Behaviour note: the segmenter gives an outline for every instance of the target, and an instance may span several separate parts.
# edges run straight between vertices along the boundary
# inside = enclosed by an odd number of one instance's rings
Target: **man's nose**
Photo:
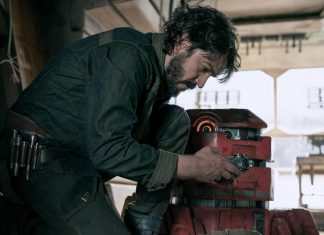
[[[201,73],[197,79],[195,79],[195,83],[196,82],[198,87],[201,88],[203,88],[209,77],[209,74],[207,73],[203,73],[202,75]]]

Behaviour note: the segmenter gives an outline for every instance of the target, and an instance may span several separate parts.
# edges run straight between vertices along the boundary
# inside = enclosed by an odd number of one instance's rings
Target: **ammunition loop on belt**
[[[11,171],[12,176],[22,176],[28,181],[30,177],[30,170],[37,169],[38,165],[39,157],[39,149],[38,136],[35,134],[28,134],[28,140],[23,138],[21,134],[15,129],[13,129],[10,144],[10,148],[9,167]],[[23,175],[23,169],[25,169],[25,174]]]

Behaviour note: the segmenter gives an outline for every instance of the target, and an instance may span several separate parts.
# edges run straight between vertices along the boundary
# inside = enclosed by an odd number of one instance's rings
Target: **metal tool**
[[[13,167],[13,176],[18,176],[19,169],[19,165],[18,161],[19,163],[20,152],[20,148],[22,139],[20,135],[17,135],[16,142],[14,146],[15,150],[14,154]]]
[[[31,136],[30,134],[30,142],[28,148],[28,155],[26,165],[26,180],[29,180],[30,170],[30,169],[32,165],[32,161],[34,150],[33,151],[36,142],[37,140],[37,136],[36,134],[32,134]]]
[[[20,152],[19,165],[21,167],[25,167],[26,165],[26,158],[27,154],[28,142],[24,141],[22,141],[21,144]]]
[[[36,169],[37,164],[38,160],[39,146],[40,145],[36,142],[33,149],[31,166],[33,170]]]
[[[16,148],[17,136],[18,133],[17,130],[14,129],[12,132],[12,135],[10,143],[10,150],[9,165],[10,169],[13,169],[14,167],[14,161]]]
[[[241,172],[245,172],[246,171],[250,168],[254,166],[254,161],[249,159],[243,154],[236,154],[230,158],[229,161],[238,168]]]

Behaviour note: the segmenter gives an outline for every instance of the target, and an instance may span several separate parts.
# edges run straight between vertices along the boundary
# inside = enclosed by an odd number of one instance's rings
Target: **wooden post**
[[[36,19],[37,19],[35,10],[32,5],[30,1],[15,0],[11,0],[11,8],[13,31],[14,40],[15,44],[20,71],[20,76],[22,84],[22,88],[25,89],[32,81],[40,71],[43,67],[47,61],[47,57],[43,50],[43,44],[41,40],[42,39],[39,24]]]

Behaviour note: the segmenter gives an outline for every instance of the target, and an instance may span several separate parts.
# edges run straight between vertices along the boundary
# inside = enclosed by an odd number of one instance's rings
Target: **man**
[[[157,234],[168,202],[174,179],[194,179],[201,182],[213,183],[223,179],[233,180],[240,174],[239,170],[219,155],[216,150],[206,147],[192,155],[183,155],[189,132],[189,120],[184,110],[174,105],[168,105],[167,101],[179,92],[196,87],[203,87],[209,77],[222,74],[220,82],[225,82],[239,66],[235,29],[222,13],[214,9],[199,7],[191,8],[187,6],[176,10],[170,21],[165,24],[163,34],[144,34],[130,28],[119,28],[83,39],[60,52],[43,70],[12,107],[7,119],[10,130],[17,130],[21,142],[28,141],[31,154],[31,160],[27,158],[24,163],[19,162],[20,167],[11,169],[14,173],[12,179],[15,190],[24,202],[35,210],[46,223],[37,230],[41,234],[131,234]],[[128,229],[122,222],[105,192],[103,182],[115,176],[120,176],[138,182],[136,202],[127,208],[125,219]],[[38,158],[33,160],[35,149],[39,152]],[[10,160],[13,165],[18,161]]]

